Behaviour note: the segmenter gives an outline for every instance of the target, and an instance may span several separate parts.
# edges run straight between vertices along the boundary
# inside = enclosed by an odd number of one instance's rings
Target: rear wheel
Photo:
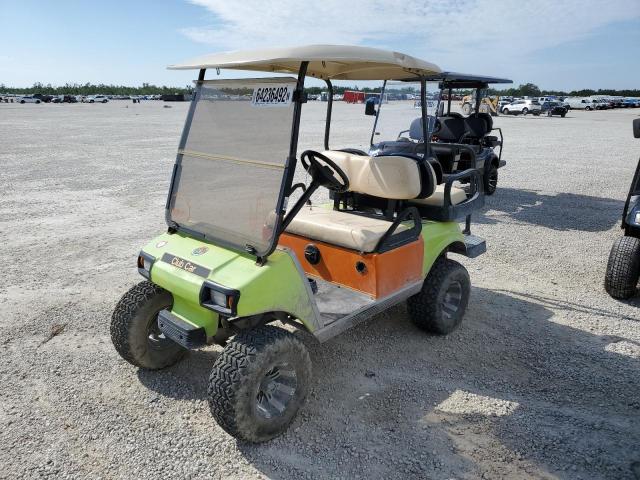
[[[483,183],[485,194],[490,195],[494,194],[497,188],[498,180],[498,168],[495,164],[491,164],[488,169],[484,172],[483,179]]]
[[[591,109],[592,108],[588,106],[586,107],[585,108],[586,111],[590,111]]]
[[[624,236],[615,241],[611,249],[608,261],[605,278],[605,290],[613,297],[619,299],[626,299],[631,297],[636,293],[638,280],[640,276],[640,239],[628,236]]]
[[[509,109],[507,108],[503,108],[502,113],[506,115],[509,115]]]
[[[300,340],[288,331],[269,325],[265,325],[249,331],[239,333],[227,345],[214,364],[209,381],[208,392],[208,400],[211,412],[218,423],[225,431],[239,439],[252,442],[263,442],[271,439],[284,432],[293,419],[304,402],[310,386],[312,375],[311,361],[307,350]]]
[[[526,107],[522,109],[522,113],[523,115],[527,115],[528,111],[529,111],[528,108],[526,108]]]
[[[409,298],[407,302],[408,310],[411,320],[418,328],[431,333],[443,335],[451,332],[459,326],[464,316],[470,295],[470,277],[464,266],[452,260],[442,257],[436,261],[424,282],[422,289],[419,293]]]
[[[118,353],[128,362],[138,367],[155,370],[170,366],[179,361],[186,354],[186,349],[169,339],[159,330],[157,319],[159,311],[172,307],[173,301],[171,293],[148,281],[143,281],[132,288],[120,299],[113,313],[110,330],[112,342]]]

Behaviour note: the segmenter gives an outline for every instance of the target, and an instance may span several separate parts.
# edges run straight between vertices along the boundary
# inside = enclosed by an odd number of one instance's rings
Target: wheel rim
[[[263,378],[260,383],[256,397],[256,409],[259,415],[266,419],[271,419],[275,417],[282,417],[295,395],[297,386],[297,377],[295,369],[287,363],[282,363],[273,366],[267,370]]]
[[[453,318],[460,308],[462,300],[462,284],[458,281],[454,281],[449,285],[441,302],[441,308],[444,318],[448,320]]]
[[[497,187],[498,179],[498,172],[495,168],[491,170],[488,183],[490,192],[491,191],[495,191]]]

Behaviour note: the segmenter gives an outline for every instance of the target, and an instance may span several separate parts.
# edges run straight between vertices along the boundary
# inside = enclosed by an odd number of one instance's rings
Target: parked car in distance
[[[34,97],[30,95],[26,95],[28,96],[23,96],[18,98],[17,101],[22,104],[29,103],[33,103],[40,104],[41,100],[38,98]]]
[[[625,108],[635,108],[640,107],[640,101],[639,99],[629,98],[625,98],[622,103],[622,107]]]
[[[565,102],[569,104],[570,108],[578,110],[581,109],[589,111],[595,109],[594,105],[592,100],[588,98],[576,97],[570,97],[566,99],[565,98]]]
[[[544,102],[554,102],[558,101],[558,98],[555,96],[545,96],[543,97],[538,97],[538,102],[541,106]]]
[[[510,104],[503,107],[501,113],[506,115],[511,114],[521,114],[526,115],[529,113],[536,115],[540,115],[541,111],[541,107],[537,100],[531,99],[525,99],[521,100],[516,100]]]
[[[88,103],[106,103],[108,102],[108,98],[106,96],[102,95],[92,95],[87,97],[86,96],[85,102]]]
[[[613,108],[609,103],[607,100],[601,99],[592,99],[592,102],[595,110],[605,110],[611,108]]]
[[[560,101],[546,101],[541,104],[541,112],[549,116],[558,115],[564,118],[567,112],[567,110]]]

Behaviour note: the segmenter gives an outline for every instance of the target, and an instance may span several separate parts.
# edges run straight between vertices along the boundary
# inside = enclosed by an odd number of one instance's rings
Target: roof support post
[[[261,265],[265,263],[267,258],[275,249],[277,245],[279,237],[283,230],[283,216],[286,211],[297,162],[297,149],[302,105],[305,101],[304,88],[306,73],[309,62],[304,60],[300,65],[294,97],[295,102],[293,115],[289,153],[286,162],[283,174],[283,180],[281,184],[278,199],[276,206],[276,219],[274,227],[276,234],[269,250],[265,253],[264,257],[257,259],[257,263]]]
[[[325,129],[324,142],[324,146],[325,150],[329,150],[329,144],[330,128],[332,111],[333,93],[333,86],[329,78],[325,80],[328,88],[327,110],[326,117]]]

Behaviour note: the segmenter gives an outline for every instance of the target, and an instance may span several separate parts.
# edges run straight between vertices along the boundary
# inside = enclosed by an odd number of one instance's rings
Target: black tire
[[[487,170],[485,170],[483,177],[483,183],[484,191],[486,195],[493,195],[497,189],[498,179],[498,166],[492,163]]]
[[[522,113],[523,115],[527,115],[528,111],[529,113],[528,107],[527,109],[526,107],[522,109]]]
[[[592,108],[588,106],[586,107],[585,108],[586,111],[590,111],[591,109]]]
[[[20,101],[21,104],[25,104],[25,101],[23,100]]]
[[[417,327],[427,332],[441,335],[445,335],[456,329],[462,321],[468,304],[471,286],[469,275],[465,267],[455,261],[442,257],[436,261],[424,282],[422,289],[419,293],[409,298],[407,302],[408,310],[411,320]],[[452,301],[452,295],[459,297]]]
[[[281,434],[293,420],[306,398],[312,378],[312,366],[308,352],[303,343],[290,332],[270,325],[266,325],[238,334],[229,342],[215,362],[210,376],[208,390],[208,400],[211,412],[216,421],[226,432],[239,439],[255,443],[267,441]],[[278,385],[272,390],[270,386],[275,383]],[[277,402],[275,407],[271,402]]]
[[[620,299],[627,299],[633,296],[637,290],[637,286],[640,274],[640,239],[628,236],[624,236],[616,240],[612,246],[609,257],[606,272],[604,285],[606,290],[613,298]]]
[[[113,345],[122,358],[134,365],[142,368],[154,370],[164,368],[176,363],[184,356],[187,350],[163,335],[157,327],[157,315],[161,310],[172,307],[173,301],[172,294],[149,281],[143,281],[130,289],[121,299],[113,312],[110,329]]]
[[[509,109],[507,108],[503,108],[502,113],[506,115],[509,115]]]
[[[563,118],[565,118],[566,114],[566,112],[564,113],[562,113],[561,116]]]

